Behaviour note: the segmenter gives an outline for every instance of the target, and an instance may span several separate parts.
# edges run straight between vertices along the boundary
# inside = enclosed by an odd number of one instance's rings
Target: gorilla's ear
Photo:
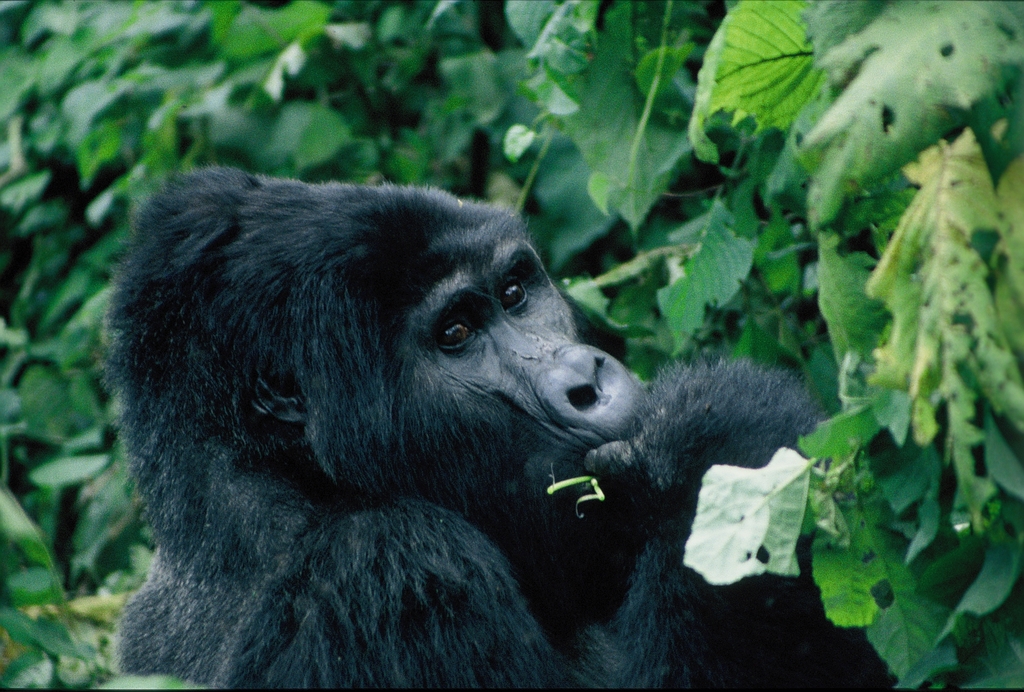
[[[258,377],[256,385],[256,396],[253,402],[253,407],[260,413],[272,416],[284,422],[306,424],[306,411],[301,395],[297,393],[288,397],[274,390],[262,377]]]

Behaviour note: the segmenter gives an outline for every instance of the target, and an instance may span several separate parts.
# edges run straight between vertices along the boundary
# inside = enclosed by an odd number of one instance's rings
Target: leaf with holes
[[[816,64],[827,71],[830,83],[844,91],[801,143],[802,159],[814,172],[808,194],[809,215],[815,226],[834,219],[845,196],[890,175],[960,122],[974,104],[997,89],[1005,79],[1002,66],[1024,62],[1024,17],[1012,3],[891,2],[869,25],[832,48],[817,44]]]
[[[729,584],[747,576],[768,572],[790,576],[799,575],[795,551],[807,501],[811,463],[790,448],[780,448],[766,467],[755,469],[723,465],[713,465],[704,476],[698,500],[697,513],[685,547],[684,564],[700,573],[710,584]]]

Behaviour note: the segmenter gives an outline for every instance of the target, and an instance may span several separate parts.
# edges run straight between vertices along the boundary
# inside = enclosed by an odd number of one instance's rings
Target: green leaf
[[[14,495],[8,488],[0,486],[0,533],[10,541],[18,545],[33,564],[49,567],[52,563],[40,530],[32,521],[25,512]]]
[[[518,161],[525,152],[532,144],[536,137],[535,131],[521,124],[515,124],[508,129],[503,140],[503,150],[504,154],[509,161],[514,163]]]
[[[872,553],[869,533],[857,527],[859,522],[854,519],[847,519],[846,523],[852,526],[850,546],[836,546],[826,538],[824,534],[820,534],[813,544],[812,563],[814,580],[819,587],[826,614],[831,621],[840,627],[861,627],[872,624],[880,608],[870,590],[886,576],[883,565]]]
[[[284,89],[284,74],[293,77],[299,74],[306,62],[306,53],[298,42],[292,42],[280,53],[263,85],[264,89],[274,102],[281,101]]]
[[[6,630],[13,640],[26,645],[37,645],[55,656],[68,656],[87,660],[95,656],[95,652],[90,645],[73,641],[65,626],[59,623],[42,618],[35,620],[12,608],[0,607],[0,627]]]
[[[86,208],[85,213],[86,220],[91,227],[98,228],[107,217],[112,208],[113,203],[115,199],[115,190],[113,185],[101,193],[93,200],[89,204]]]
[[[949,611],[917,593],[917,581],[904,562],[905,541],[890,529],[892,518],[887,505],[878,494],[866,494],[858,498],[856,505],[848,504],[843,511],[846,523],[850,528],[849,547],[836,546],[820,533],[813,546],[813,577],[821,590],[827,616],[840,626],[868,626],[867,637],[894,674],[902,677],[919,661],[932,651],[938,634]]]
[[[1003,83],[1002,66],[1024,62],[1024,17],[1009,3],[889,2],[882,13],[862,30],[817,57],[817,65],[828,71],[830,83],[844,91],[802,142],[803,160],[814,172],[808,194],[808,207],[814,227],[834,219],[845,196],[883,179],[917,156],[918,152],[937,141],[941,135],[963,121],[964,115],[980,99],[992,93]]]
[[[985,645],[975,660],[970,661],[973,674],[961,684],[965,689],[1024,689],[1024,640],[1015,632],[1007,631],[1014,625],[982,621],[981,628]]]
[[[126,80],[120,79],[115,81],[97,80],[84,82],[68,91],[61,102],[61,111],[69,126],[66,137],[71,145],[78,146],[88,134],[96,117],[133,88]]]
[[[27,425],[26,433],[37,439],[49,442],[58,442],[72,434],[72,423],[69,414],[71,407],[68,394],[68,383],[55,369],[38,364],[28,366],[19,381],[18,391],[22,404],[23,417]]]
[[[579,278],[566,284],[565,291],[579,306],[589,313],[607,319],[607,309],[610,302],[593,279],[585,278]]]
[[[557,82],[550,77],[546,71],[543,70],[527,81],[524,85],[531,97],[535,101],[549,113],[558,116],[567,116],[578,112],[580,107],[579,103],[564,92]]]
[[[559,271],[568,260],[591,245],[596,239],[604,236],[617,220],[616,216],[603,214],[590,200],[587,190],[590,172],[579,151],[566,136],[555,134],[535,181],[533,195],[543,213],[530,219],[531,234],[548,250],[549,268],[553,273]]]
[[[837,251],[839,237],[834,234],[821,234],[819,238],[818,299],[821,312],[826,321],[837,361],[841,363],[847,352],[851,350],[862,356],[869,356],[884,326],[888,320],[883,303],[867,298],[864,287],[875,261],[865,253],[854,253],[841,257]]]
[[[466,108],[473,116],[477,125],[489,125],[500,115],[508,99],[508,95],[501,80],[496,55],[488,50],[482,50],[474,53],[442,59],[439,64],[439,69],[450,88],[450,99],[460,99],[466,104]]]
[[[677,349],[681,349],[687,337],[702,325],[707,305],[723,305],[739,291],[741,281],[749,274],[753,261],[754,241],[736,237],[727,227],[732,221],[731,215],[720,200],[716,200],[707,218],[698,249],[686,262],[682,276],[657,292],[657,301],[674,336]]]
[[[83,482],[97,475],[109,464],[110,454],[98,454],[72,457],[61,457],[37,467],[29,473],[29,479],[35,484],[39,486],[58,488]]]
[[[1024,154],[1011,161],[1000,179],[996,192],[1000,207],[1006,222],[1001,238],[999,250],[1003,260],[996,263],[996,273],[995,302],[1001,328],[1009,344],[1018,358],[1024,363],[1024,234],[1018,230],[1024,227]]]
[[[937,647],[927,654],[911,667],[897,682],[896,688],[903,689],[922,689],[925,682],[933,675],[938,672],[955,669],[958,663],[955,644],[948,641]]]
[[[930,492],[937,495],[941,471],[941,463],[934,449],[929,447],[922,450],[912,445],[900,450],[889,446],[883,451],[875,454],[871,457],[871,470],[885,497],[897,517],[913,504],[920,501]]]
[[[523,45],[528,48],[532,48],[536,42],[546,22],[556,8],[556,3],[552,0],[508,0],[505,4],[505,17],[509,26]]]
[[[123,127],[114,121],[106,120],[88,133],[79,146],[77,152],[78,167],[81,179],[80,185],[82,189],[88,189],[95,175],[103,165],[117,158],[121,150]]]
[[[267,147],[260,152],[268,165],[291,159],[299,171],[332,159],[344,145],[351,140],[351,132],[344,120],[334,111],[318,103],[303,101],[291,101],[284,104],[275,124]]]
[[[966,592],[950,616],[939,638],[944,638],[953,628],[958,617],[964,612],[979,616],[989,614],[1004,603],[1021,573],[1022,548],[1018,542],[991,544],[987,549],[981,571]]]
[[[352,50],[360,50],[368,44],[372,37],[372,28],[367,22],[345,22],[325,25],[325,33],[336,48],[346,47]]]
[[[52,173],[48,170],[44,170],[25,177],[4,187],[0,195],[0,205],[7,209],[13,214],[19,214],[25,206],[39,199],[49,183]]]
[[[705,473],[699,495],[697,511],[690,535],[685,545],[684,564],[696,570],[711,584],[730,584],[746,576],[767,572],[789,576],[799,575],[795,551],[807,501],[811,463],[791,449],[780,448],[765,467],[757,469],[715,464]]]
[[[894,440],[898,446],[902,447],[905,443],[911,420],[911,400],[908,394],[901,390],[881,389],[873,399],[872,406],[875,417],[881,427],[888,428]]]
[[[608,214],[608,199],[611,187],[611,181],[606,174],[600,171],[595,171],[589,176],[587,184],[587,192],[594,203],[601,212],[606,215]]]
[[[60,584],[54,581],[53,574],[49,569],[39,566],[35,566],[8,576],[6,583],[14,605],[18,608],[29,605],[40,605],[59,602],[62,597],[62,589]]]
[[[679,71],[686,59],[695,47],[693,43],[687,43],[680,47],[662,46],[648,51],[638,63],[634,76],[638,90],[645,95],[651,90],[656,73],[656,69],[659,59],[663,60],[658,90],[659,93],[673,86],[672,77]]]
[[[994,481],[1008,493],[1024,501],[1024,462],[1014,453],[997,426],[990,412],[986,412],[985,423],[985,463]]]
[[[290,4],[278,9],[265,9],[249,4],[244,4],[224,36],[222,48],[224,55],[241,61],[272,52],[284,50],[289,43],[296,41],[303,44],[312,37],[323,32],[331,10],[328,6],[317,2],[303,2]]]
[[[0,91],[0,122],[6,123],[21,105],[24,96],[32,87],[35,81],[35,72],[33,62],[28,58],[12,47],[0,53],[0,84],[5,85]]]
[[[879,425],[870,407],[863,407],[844,412],[822,423],[811,433],[800,438],[799,447],[807,455],[818,458],[840,458],[853,452],[870,442],[879,429]]]
[[[587,69],[580,91],[579,111],[563,119],[563,130],[576,144],[592,172],[602,172],[609,181],[608,206],[617,210],[635,232],[644,221],[651,207],[667,188],[677,164],[690,149],[689,141],[676,129],[654,118],[649,119],[639,141],[635,158],[633,148],[643,109],[645,95],[637,91],[632,75],[633,38],[630,30],[632,13],[636,10],[629,2],[612,5],[605,18],[605,30],[600,34],[595,56]]]
[[[708,47],[699,75],[695,103],[688,130],[696,155],[703,160],[714,163],[718,161],[718,149],[704,134],[704,123],[708,117],[720,110],[733,113],[733,125],[749,115],[755,116],[758,131],[771,127],[786,129],[795,119],[801,108],[818,94],[826,75],[813,67],[811,47],[806,38],[801,14],[808,4],[801,0],[783,0],[769,3],[741,0],[722,22]]]
[[[303,131],[294,154],[296,169],[304,170],[329,161],[335,157],[344,145],[352,140],[351,130],[341,116],[336,111],[319,104],[311,104],[308,114],[308,121]]]

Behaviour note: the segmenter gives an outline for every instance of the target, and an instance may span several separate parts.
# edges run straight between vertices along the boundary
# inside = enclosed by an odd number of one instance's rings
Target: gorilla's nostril
[[[597,394],[593,386],[589,385],[583,385],[570,389],[567,393],[568,399],[572,406],[578,410],[582,410],[593,406],[598,400]]]

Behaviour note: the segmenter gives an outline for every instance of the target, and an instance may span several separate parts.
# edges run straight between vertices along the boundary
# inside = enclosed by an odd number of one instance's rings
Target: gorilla
[[[763,467],[775,451],[815,427],[818,413],[794,378],[742,363],[675,366],[645,388],[614,358],[582,340],[583,322],[549,279],[520,219],[510,212],[423,188],[303,183],[211,167],[178,178],[136,214],[134,244],[118,273],[108,320],[111,341],[106,376],[119,398],[121,436],[158,545],[148,580],[126,606],[118,650],[123,671],[135,674],[173,674],[193,683],[228,687],[403,686],[778,686],[889,685],[892,680],[861,631],[835,628],[826,618],[804,554],[800,578],[761,576],[714,588],[681,562],[702,475],[712,463]],[[593,474],[601,483],[546,493],[552,481]],[[576,502],[603,493],[605,501]]]

